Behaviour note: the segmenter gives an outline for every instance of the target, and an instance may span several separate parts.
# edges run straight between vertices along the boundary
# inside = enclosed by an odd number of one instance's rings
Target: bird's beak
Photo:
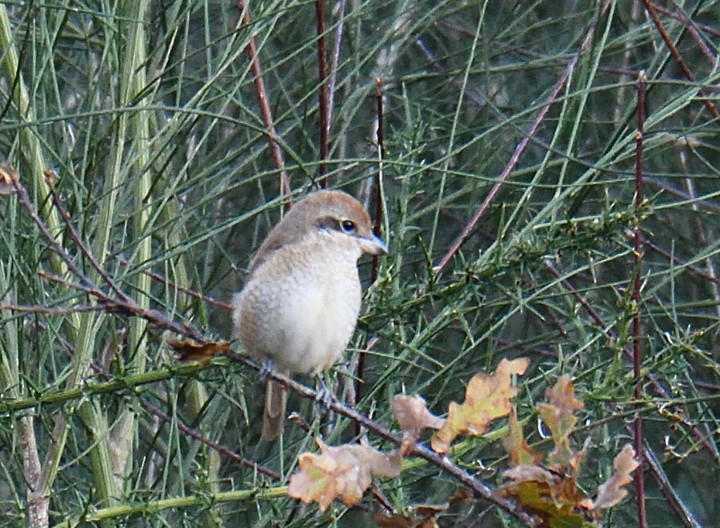
[[[370,238],[359,238],[360,244],[364,252],[374,255],[384,254],[388,253],[388,249],[385,243],[378,236],[374,235]]]

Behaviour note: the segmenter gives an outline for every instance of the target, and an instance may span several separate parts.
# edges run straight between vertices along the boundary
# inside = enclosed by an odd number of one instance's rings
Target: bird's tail
[[[281,384],[272,380],[268,380],[266,387],[263,418],[262,439],[267,441],[272,440],[278,437],[283,433],[286,410],[287,398],[287,389]]]

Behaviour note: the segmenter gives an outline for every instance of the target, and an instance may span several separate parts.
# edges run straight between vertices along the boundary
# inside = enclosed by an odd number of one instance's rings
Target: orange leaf
[[[508,435],[502,441],[503,445],[510,456],[510,465],[514,466],[532,464],[536,464],[541,460],[542,456],[536,452],[527,444],[522,432],[522,427],[518,420],[516,408],[512,406],[509,418]]]
[[[579,493],[574,476],[550,470],[538,465],[518,465],[504,472],[503,476],[514,481],[502,487],[500,491],[503,496],[515,499],[520,502],[522,509],[542,519],[540,526],[547,527],[590,527],[596,525],[587,522],[588,512],[585,503],[586,497]]]
[[[493,420],[499,417],[505,416],[511,411],[511,400],[517,393],[517,389],[511,385],[512,375],[522,375],[530,364],[529,358],[521,358],[513,360],[502,359],[493,375],[479,373],[472,377],[466,389],[464,404],[450,403],[448,417],[443,428],[433,435],[431,443],[433,450],[439,453],[447,453],[452,442],[459,434],[481,435],[486,431]]]
[[[359,503],[365,490],[371,485],[373,478],[378,476],[397,477],[400,472],[400,457],[395,454],[386,455],[365,444],[355,445],[329,446],[318,440],[321,451],[320,455],[309,453],[300,454],[298,460],[300,469],[291,477],[288,489],[288,495],[307,503],[318,502],[321,511],[325,511],[335,498],[339,498],[347,505],[355,505]]]
[[[552,437],[556,447],[548,457],[548,464],[564,467],[569,464],[574,456],[569,444],[569,437],[578,419],[574,414],[575,411],[584,408],[584,403],[574,397],[574,387],[569,376],[564,375],[559,378],[554,387],[547,389],[546,394],[547,403],[537,405],[538,412],[551,431]]]
[[[412,396],[396,395],[392,401],[392,411],[394,416],[404,433],[405,438],[412,443],[416,442],[420,435],[423,429],[428,428],[439,429],[444,426],[445,420],[439,418],[428,411],[425,400],[419,396]]]
[[[608,480],[599,487],[597,497],[593,504],[595,509],[605,509],[616,505],[629,493],[622,487],[632,482],[631,474],[639,465],[639,461],[635,458],[636,452],[630,444],[626,444],[621,452],[615,457],[613,465],[615,472]]]
[[[15,168],[9,163],[4,161],[0,163],[0,194],[11,194],[15,193],[15,182],[19,181],[19,176]]]
[[[230,343],[226,341],[216,342],[197,343],[189,341],[184,341],[174,337],[167,338],[168,345],[178,354],[180,361],[188,362],[189,361],[207,361],[230,350]]]

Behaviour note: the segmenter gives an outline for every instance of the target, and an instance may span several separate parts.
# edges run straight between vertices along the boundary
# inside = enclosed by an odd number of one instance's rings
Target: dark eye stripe
[[[354,221],[347,219],[342,220],[335,217],[327,216],[327,217],[318,218],[317,225],[320,229],[337,231],[349,234],[354,234],[357,230],[357,226]]]

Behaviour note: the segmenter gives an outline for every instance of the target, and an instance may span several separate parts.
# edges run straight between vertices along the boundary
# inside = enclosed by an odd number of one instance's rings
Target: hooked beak
[[[361,238],[359,239],[361,247],[364,252],[374,255],[379,255],[388,253],[388,249],[385,243],[376,235],[372,235],[372,238]]]

